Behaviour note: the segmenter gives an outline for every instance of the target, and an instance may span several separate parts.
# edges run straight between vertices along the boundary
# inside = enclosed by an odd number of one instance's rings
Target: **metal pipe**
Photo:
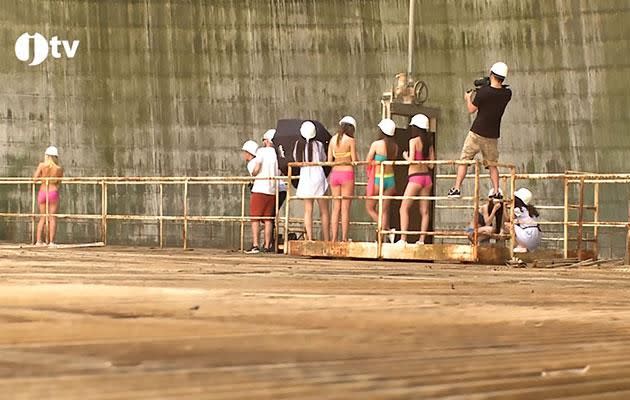
[[[163,210],[163,184],[159,184],[159,214],[160,218],[159,223],[159,243],[161,250],[164,246],[164,233],[163,235],[164,222],[163,215],[164,217]]]
[[[184,183],[184,194],[183,205],[184,209],[183,210],[184,214],[183,229],[183,247],[185,251],[188,247],[187,241],[188,235],[188,181],[187,179]]]
[[[599,195],[600,183],[595,183],[594,186],[593,200],[594,208],[594,215],[593,220],[596,225],[599,221]],[[593,229],[593,235],[594,243],[593,248],[595,258],[599,258],[599,226],[595,226]]]
[[[36,194],[36,185],[34,182],[32,185],[32,204],[31,211],[33,215],[31,218],[32,231],[31,234],[31,242],[32,244],[36,244],[36,233],[37,227],[35,214],[36,212],[37,197]]]
[[[563,255],[565,259],[568,258],[569,251],[568,248],[569,224],[569,210],[568,206],[569,202],[569,185],[568,180],[566,177],[564,180],[564,213],[563,218],[564,222],[563,243]]]
[[[244,250],[244,240],[245,210],[245,200],[246,186],[244,183],[241,187],[241,212],[240,233],[240,251],[243,252]]]
[[[408,36],[408,57],[407,76],[408,80],[411,76],[413,71],[413,61],[414,39],[414,27],[415,5],[415,0],[409,0],[409,22],[408,31],[409,29]]]
[[[479,234],[479,224],[477,214],[479,211],[479,189],[480,181],[479,174],[480,170],[479,166],[479,162],[476,162],[474,169],[475,173],[474,178],[474,188],[473,211],[473,242],[472,257],[475,263],[478,261]]]
[[[289,251],[289,226],[290,208],[290,204],[292,196],[291,195],[292,169],[289,165],[288,171],[287,188],[287,194],[285,202],[285,215],[284,234],[283,253],[286,255]]]
[[[380,175],[379,184],[378,209],[377,234],[377,257],[379,260],[382,256],[382,246],[383,242],[381,234],[383,230],[383,200],[384,184],[384,169],[385,165],[381,162],[379,165],[379,177]]]

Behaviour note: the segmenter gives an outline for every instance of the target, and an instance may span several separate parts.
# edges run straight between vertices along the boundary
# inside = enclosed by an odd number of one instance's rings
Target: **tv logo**
[[[20,61],[27,62],[30,60],[29,66],[35,66],[41,64],[48,58],[49,50],[52,57],[58,59],[62,57],[61,51],[62,49],[67,58],[74,58],[78,49],[80,41],[76,40],[71,42],[67,40],[59,40],[57,36],[53,36],[49,42],[42,34],[38,33],[31,35],[24,33],[17,38],[15,45],[15,52],[16,56]],[[31,42],[33,42],[33,50],[31,55]]]

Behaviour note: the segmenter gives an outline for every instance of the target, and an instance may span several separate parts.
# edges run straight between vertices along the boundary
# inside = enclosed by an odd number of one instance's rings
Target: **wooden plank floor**
[[[107,248],[54,250],[0,250],[0,399],[333,399],[352,398],[369,399],[630,399],[630,269],[540,270],[474,266],[301,259],[278,256],[247,256],[225,252]]]

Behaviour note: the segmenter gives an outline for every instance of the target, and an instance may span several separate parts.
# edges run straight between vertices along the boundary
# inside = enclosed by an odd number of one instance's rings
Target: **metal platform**
[[[453,262],[464,262],[494,265],[503,264],[509,259],[509,251],[506,247],[497,245],[493,246],[479,246],[478,251],[478,259],[474,258],[473,245],[447,244],[427,244],[420,246],[413,244],[408,244],[404,246],[387,243],[383,243],[381,259],[392,260],[436,261]],[[319,241],[288,241],[288,254],[295,256],[336,258],[378,259],[378,244],[374,242],[338,242],[334,243]]]

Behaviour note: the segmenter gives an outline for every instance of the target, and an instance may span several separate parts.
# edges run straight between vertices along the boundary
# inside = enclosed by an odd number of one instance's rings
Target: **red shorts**
[[[250,217],[268,217],[272,218],[275,217],[275,212],[276,200],[274,195],[270,195],[261,193],[257,193],[253,192],[250,198]]]

